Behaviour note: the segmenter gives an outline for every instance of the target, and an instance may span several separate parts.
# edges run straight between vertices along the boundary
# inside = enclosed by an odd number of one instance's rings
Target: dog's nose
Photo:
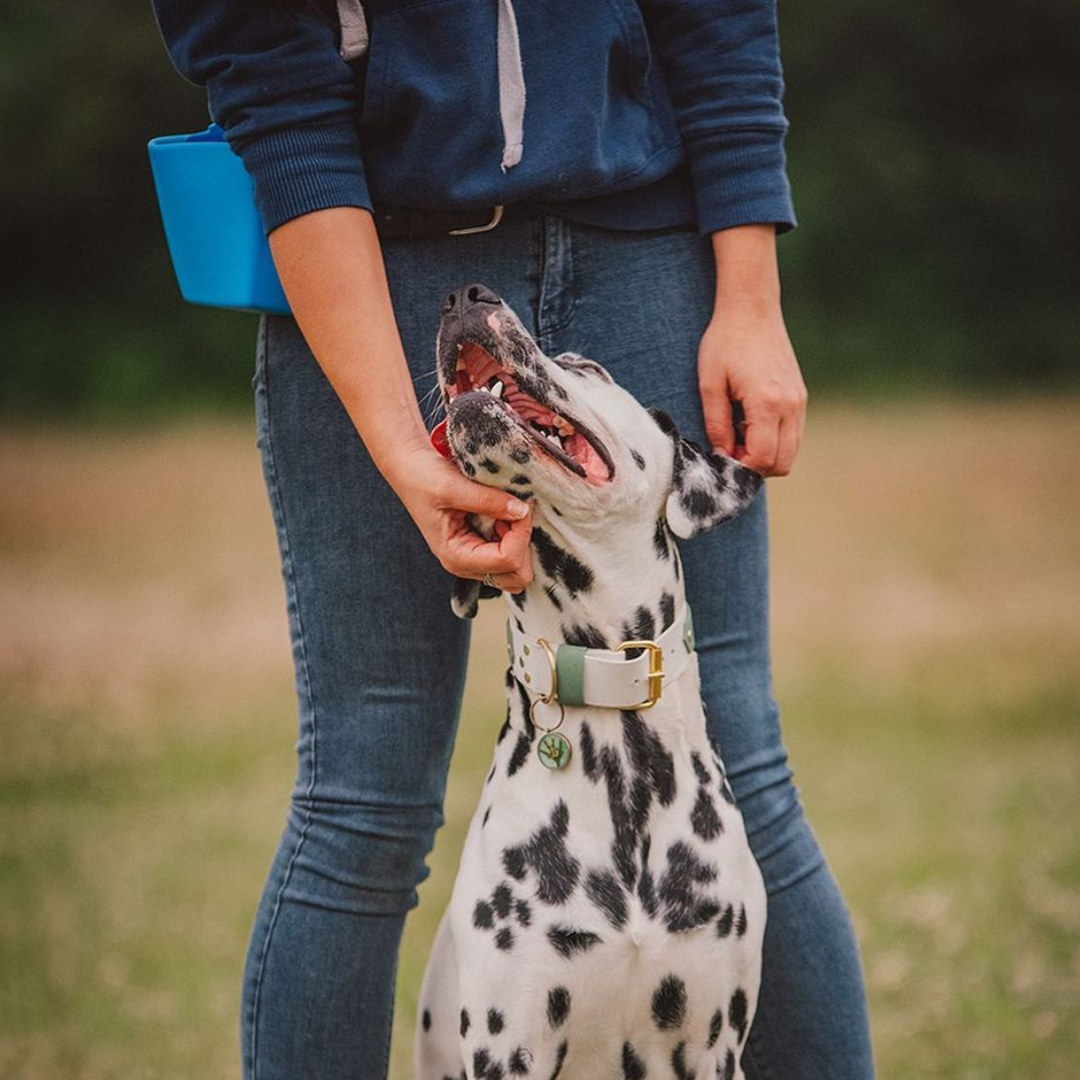
[[[475,306],[484,305],[497,306],[501,304],[501,298],[484,285],[479,283],[474,283],[455,290],[447,295],[442,312],[446,314],[457,310],[460,314]]]

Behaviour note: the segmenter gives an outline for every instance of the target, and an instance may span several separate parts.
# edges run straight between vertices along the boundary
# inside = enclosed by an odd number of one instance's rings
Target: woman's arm
[[[395,321],[379,243],[371,213],[362,209],[343,207],[304,214],[270,233],[271,250],[286,294],[304,337],[348,412],[375,463],[409,511],[435,555],[446,569],[461,577],[480,579],[487,573],[500,575],[499,587],[518,592],[532,577],[528,548],[531,524],[527,505],[499,491],[470,481],[432,448],[419,409]],[[513,523],[490,542],[484,541],[466,522],[469,511]]]
[[[767,477],[788,475],[800,445],[805,420],[807,392],[786,328],[781,308],[775,229],[772,224],[750,224],[712,233],[717,273],[715,311],[699,347],[699,383],[708,434],[712,444]],[[732,400],[741,401],[745,415],[745,445],[736,447],[732,421]]]
[[[393,316],[356,130],[357,89],[352,68],[339,56],[333,0],[319,0],[318,7],[274,5],[261,0],[153,0],[159,25],[170,56],[183,76],[207,88],[211,112],[253,176],[257,201],[287,297],[319,364],[341,398],[377,466],[400,497],[443,567],[459,576],[480,579],[485,573],[500,574],[499,586],[517,592],[532,576],[527,544],[531,527],[527,506],[492,489],[470,482],[429,446]],[[496,541],[486,542],[466,524],[468,511],[498,519]]]
[[[694,182],[700,231],[711,234],[717,270],[715,312],[699,348],[699,382],[707,429],[712,444],[765,475],[785,475],[790,471],[802,436],[807,394],[781,313],[775,235],[795,226],[783,144],[788,125],[782,106],[783,87],[775,0],[641,0],[652,42],[668,83]],[[745,446],[736,447],[731,423],[733,399],[741,402],[745,412]]]

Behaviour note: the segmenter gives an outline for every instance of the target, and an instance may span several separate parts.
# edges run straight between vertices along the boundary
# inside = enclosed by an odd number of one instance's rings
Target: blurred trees
[[[781,33],[790,119],[789,166],[801,227],[780,241],[788,321],[812,390],[896,391],[952,385],[1030,387],[1077,382],[1079,226],[1074,146],[1080,110],[1080,41],[1071,0],[1035,0],[1021,7],[994,0],[942,4],[924,0],[835,0],[827,5],[780,4]],[[253,355],[254,318],[184,305],[178,298],[164,246],[144,148],[152,135],[200,129],[207,123],[204,95],[173,72],[146,3],[40,1],[32,5],[0,4],[0,120],[7,147],[0,170],[0,403],[7,414],[45,411],[122,413],[189,402],[246,403]]]

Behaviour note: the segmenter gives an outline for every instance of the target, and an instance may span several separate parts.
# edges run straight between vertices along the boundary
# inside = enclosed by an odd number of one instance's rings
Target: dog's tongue
[[[430,441],[435,450],[447,459],[451,459],[451,453],[446,432],[447,426],[447,419],[443,418],[435,427],[430,434]]]

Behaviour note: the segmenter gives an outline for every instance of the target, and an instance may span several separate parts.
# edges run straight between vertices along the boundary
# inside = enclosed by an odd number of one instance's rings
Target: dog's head
[[[652,525],[662,517],[674,535],[686,539],[740,513],[762,485],[760,475],[722,454],[709,454],[680,436],[667,414],[645,408],[597,362],[572,353],[547,358],[511,309],[487,287],[475,284],[457,289],[446,298],[437,340],[438,375],[447,417],[434,436],[468,477],[531,500],[544,515],[581,535],[603,535],[612,528],[639,519]],[[455,609],[475,610],[475,603],[455,602]]]

